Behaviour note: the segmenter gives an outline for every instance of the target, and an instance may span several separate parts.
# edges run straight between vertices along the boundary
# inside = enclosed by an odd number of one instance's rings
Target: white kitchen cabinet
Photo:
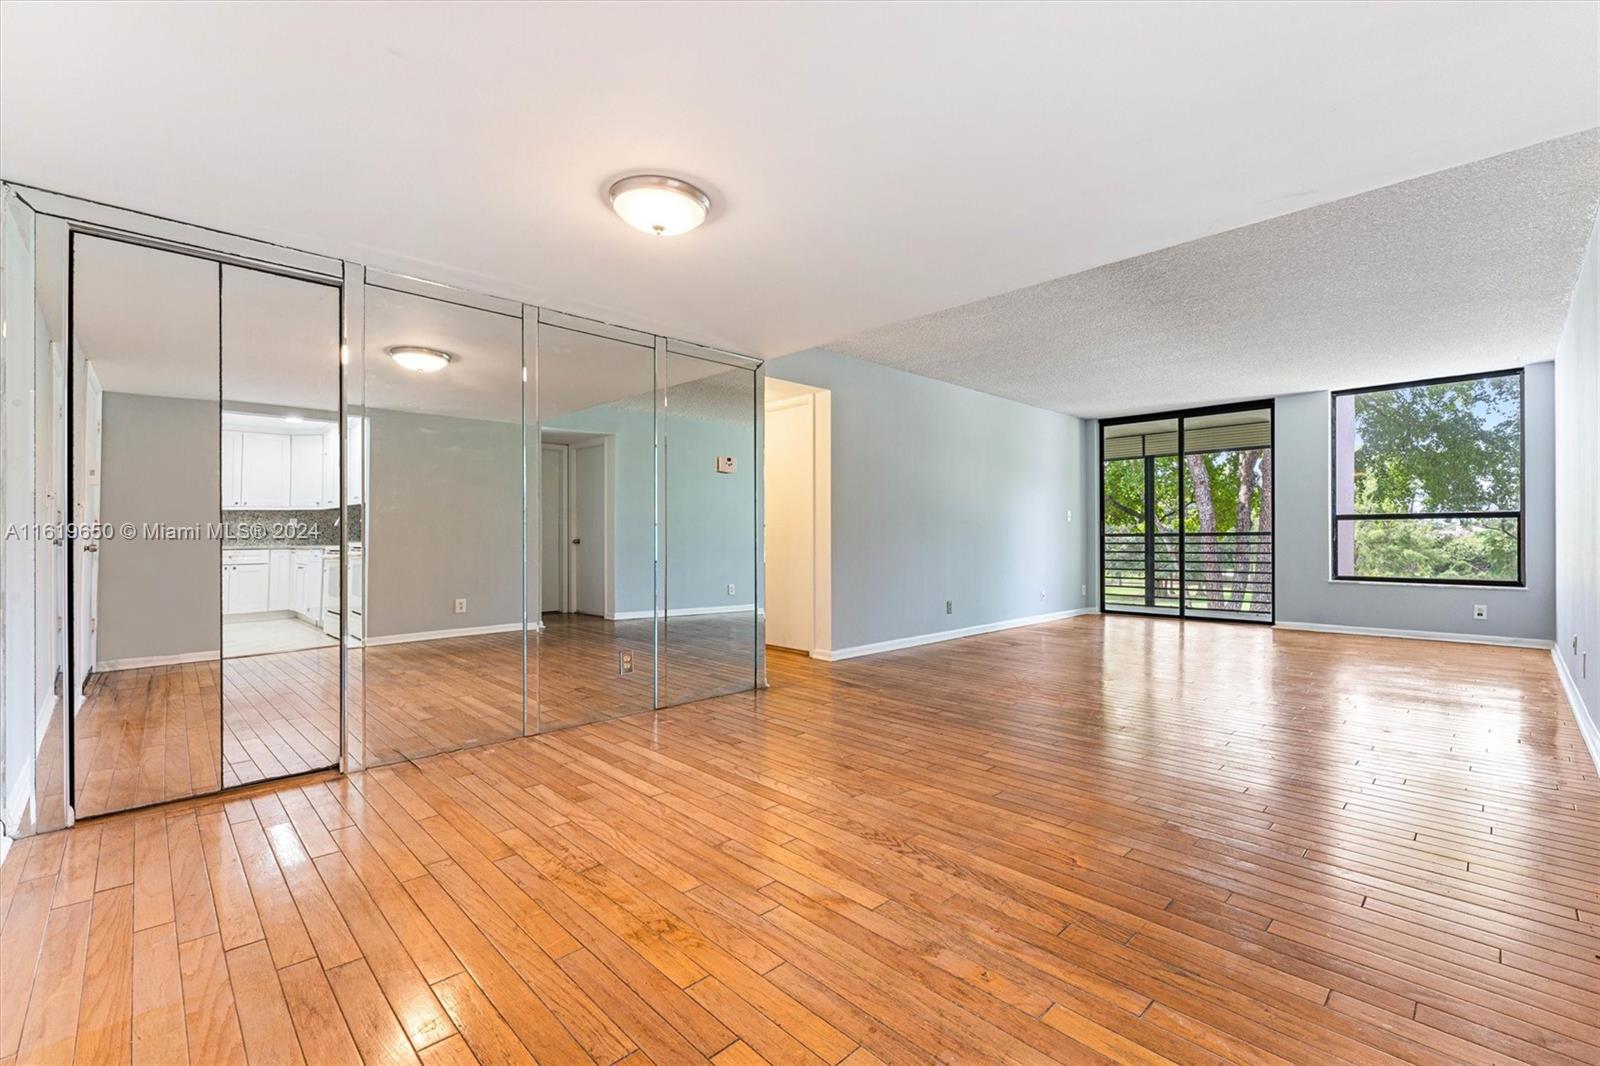
[[[348,502],[352,504],[362,503],[363,462],[364,450],[364,420],[358,417],[348,419],[349,429],[346,442],[346,474],[348,489]]]
[[[328,506],[325,487],[324,442],[321,435],[311,434],[298,434],[290,437],[290,473],[289,478],[290,506],[294,508],[311,509]]]
[[[285,508],[290,506],[290,438],[287,434],[243,432],[241,436],[240,489],[239,506],[246,508]]]
[[[323,506],[330,507],[338,506],[340,486],[339,481],[339,439],[337,427],[331,427],[322,435],[323,463],[323,476],[325,499]]]
[[[224,564],[224,614],[249,614],[270,611],[270,563],[264,559],[261,563],[246,563]]]
[[[242,432],[234,430],[223,430],[221,434],[222,442],[222,508],[240,508],[241,482],[241,460]]]
[[[268,611],[287,611],[293,609],[293,591],[291,549],[273,549],[268,552],[269,560],[269,596]]]
[[[323,571],[322,552],[318,549],[296,549],[291,552],[292,558],[292,610],[304,620],[316,625],[322,625],[322,583]]]

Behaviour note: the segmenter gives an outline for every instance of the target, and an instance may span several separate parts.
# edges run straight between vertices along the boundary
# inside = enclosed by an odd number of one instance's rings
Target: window
[[[1333,577],[1348,580],[1511,585],[1523,584],[1523,373],[1515,370],[1479,376],[1433,380],[1334,393],[1333,399]]]

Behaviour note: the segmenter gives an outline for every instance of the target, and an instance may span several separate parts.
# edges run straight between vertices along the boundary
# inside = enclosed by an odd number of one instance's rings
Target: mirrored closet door
[[[339,614],[337,597],[326,597],[327,575],[336,567],[340,555],[339,404],[340,295],[338,286],[223,264],[221,274],[222,386],[220,449],[222,536],[221,565],[223,786],[228,787],[336,766],[339,760]]]
[[[81,233],[71,240],[71,494],[82,534],[74,540],[70,619],[70,691],[75,694],[72,760],[76,814],[81,817],[214,791],[224,782],[221,647],[223,622],[221,512],[221,268],[215,261]]]
[[[365,287],[365,424],[360,433],[368,483],[351,497],[352,554],[361,556],[365,590],[352,570],[351,596],[362,596],[354,638],[362,643],[365,765],[376,765],[518,737],[525,732],[523,330],[520,304],[500,312],[371,283]]]
[[[663,508],[663,607],[660,618],[659,705],[667,706],[749,689],[755,685],[757,640],[755,564],[756,490],[756,375],[752,368],[721,361],[716,353],[686,354],[691,347],[672,342],[662,346],[664,395],[660,455]]]
[[[538,483],[529,544],[537,546],[538,599],[537,730],[545,731],[648,709],[655,705],[656,484],[655,479],[656,386],[653,336],[546,311],[538,324],[537,421]]]

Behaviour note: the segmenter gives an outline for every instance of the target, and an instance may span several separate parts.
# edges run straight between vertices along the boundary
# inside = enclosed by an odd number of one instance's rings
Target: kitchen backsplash
[[[318,547],[337,546],[340,542],[338,521],[340,512],[335,509],[287,509],[231,509],[224,512],[225,532],[224,543],[229,547]],[[362,505],[352,504],[347,508],[351,542],[360,542],[362,527]]]

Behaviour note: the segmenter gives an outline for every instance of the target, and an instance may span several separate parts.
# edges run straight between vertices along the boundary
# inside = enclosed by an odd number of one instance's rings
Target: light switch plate
[[[736,459],[732,456],[723,456],[719,455],[716,459],[716,472],[720,474],[732,474],[736,472]]]

